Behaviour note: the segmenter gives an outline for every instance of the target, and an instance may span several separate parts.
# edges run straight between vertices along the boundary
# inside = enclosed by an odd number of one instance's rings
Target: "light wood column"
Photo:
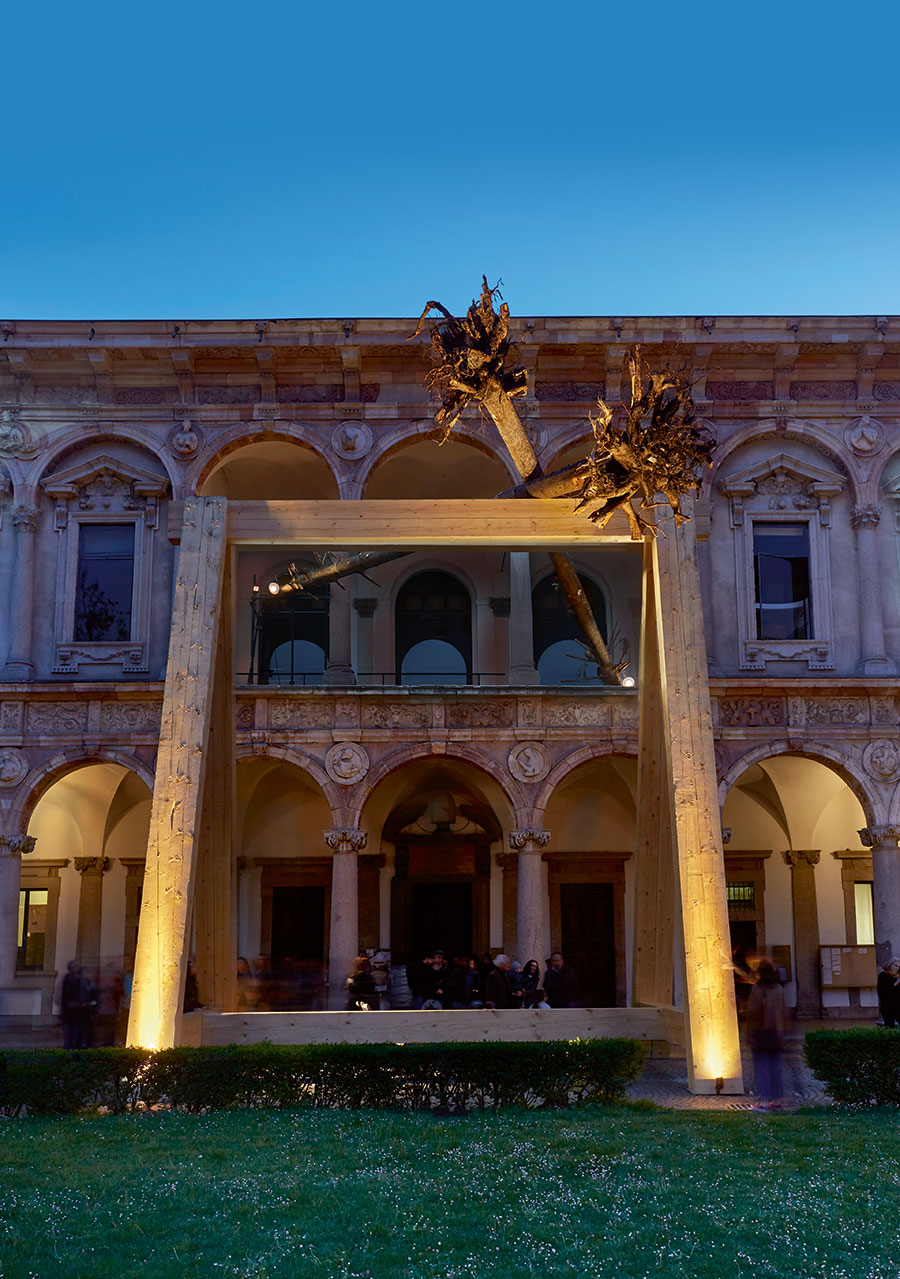
[[[234,614],[232,550],[226,551],[222,585],[222,614],[218,631],[207,715],[210,721],[197,856],[194,935],[200,1003],[218,1010],[235,1010],[237,995],[237,904],[235,736],[232,630]]]
[[[156,1049],[174,1046],[178,1040],[193,908],[197,853],[197,832],[203,819],[202,803],[212,720],[214,670],[223,611],[222,590],[225,567],[227,503],[224,498],[193,498],[186,502],[178,562],[167,668],[128,1034],[128,1044]]]
[[[897,844],[900,839],[900,826],[884,824],[861,829],[859,833],[862,843],[872,849],[874,931],[877,963],[881,968],[888,959],[900,955],[900,849]]]
[[[702,607],[694,524],[691,520],[678,529],[670,515],[660,522],[659,534],[649,549],[656,593],[655,637],[659,654],[661,698],[665,712],[666,769],[671,786],[676,873],[684,949],[685,1031],[689,1086],[696,1093],[743,1093],[743,1083],[731,957],[730,937]],[[652,788],[638,799],[641,805],[659,803],[659,790]],[[692,502],[685,501],[686,514],[691,514]],[[647,643],[654,635],[648,628]]]
[[[325,843],[333,850],[329,942],[328,1004],[330,1009],[339,1010],[346,1008],[346,980],[352,973],[354,962],[359,954],[358,884],[358,854],[366,846],[367,832],[356,829],[325,831]]]
[[[820,850],[792,850],[784,851],[785,862],[791,868],[794,945],[794,973],[797,989],[797,1015],[803,1017],[817,1017],[821,1006],[819,979],[819,932],[815,870],[820,858]]]
[[[33,837],[22,835],[0,835],[0,991],[13,985],[15,978],[17,961],[19,896],[21,880],[21,854],[33,851],[36,842]],[[0,1005],[0,1014],[4,1009]]]
[[[542,854],[550,839],[550,830],[523,829],[509,832],[510,847],[518,852],[517,867],[517,948],[523,963],[533,957],[545,958],[550,952],[549,917],[549,904],[545,887]]]
[[[644,546],[642,633],[639,666],[639,721],[638,804],[635,855],[635,920],[632,962],[632,1002],[635,1006],[673,1004],[675,879],[674,842],[674,800],[671,780],[662,671],[660,656],[658,607],[652,543]]]

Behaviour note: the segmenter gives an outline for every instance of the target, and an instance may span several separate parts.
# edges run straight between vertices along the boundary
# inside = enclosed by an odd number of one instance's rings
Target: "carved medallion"
[[[351,785],[361,780],[369,770],[369,759],[366,751],[360,744],[353,742],[340,742],[330,748],[325,757],[325,768],[331,778],[336,782],[343,785]]]
[[[360,421],[348,420],[337,425],[332,432],[331,441],[332,447],[339,456],[347,460],[357,460],[365,456],[372,447],[373,439],[373,434],[368,425]]]
[[[550,767],[550,757],[543,745],[537,742],[523,742],[513,747],[508,754],[507,761],[510,773],[521,782],[530,783],[539,781],[547,775]]]
[[[25,776],[28,771],[28,761],[22,752],[14,748],[6,748],[0,751],[0,786],[9,787],[17,785]]]
[[[866,415],[858,418],[848,424],[844,431],[844,439],[849,448],[859,456],[870,456],[879,452],[883,446],[884,438],[883,430],[879,422],[870,416]]]
[[[10,408],[0,409],[0,456],[16,456],[24,458],[33,456],[40,451],[41,445],[35,441],[29,428]]]
[[[900,777],[900,752],[896,744],[886,739],[870,742],[863,754],[863,763],[866,770],[873,779],[884,782],[895,781]]]
[[[177,424],[169,434],[168,439],[168,446],[173,455],[183,460],[189,460],[197,454],[203,442],[202,434],[190,419],[185,419]]]

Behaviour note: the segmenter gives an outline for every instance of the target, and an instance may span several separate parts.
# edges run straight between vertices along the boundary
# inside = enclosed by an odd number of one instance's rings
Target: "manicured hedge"
[[[647,1051],[644,1044],[622,1038],[565,1042],[519,1043],[277,1046],[269,1044],[174,1049],[153,1053],[138,1049],[8,1051],[0,1060],[0,1111],[5,1114],[67,1114],[104,1107],[116,1114],[139,1107],[164,1106],[191,1112],[231,1108],[303,1106],[350,1109],[375,1108],[461,1112],[473,1108],[561,1106],[621,1101],[627,1083],[639,1074]]]
[[[807,1063],[817,1078],[825,1084],[832,1098],[839,1104],[869,1106],[900,1106],[900,1031],[882,1028],[855,1028],[843,1030],[819,1030],[808,1033],[805,1040],[805,1054]]]

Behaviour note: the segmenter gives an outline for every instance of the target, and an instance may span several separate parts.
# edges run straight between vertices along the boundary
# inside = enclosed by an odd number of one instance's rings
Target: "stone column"
[[[900,826],[883,824],[861,829],[859,835],[862,843],[872,849],[873,887],[873,907],[876,960],[879,968],[891,957],[900,956],[900,849],[897,844],[900,839]]]
[[[330,587],[329,600],[329,657],[323,683],[333,685],[349,685],[356,683],[351,661],[350,611],[351,605],[349,589],[333,582]]]
[[[31,679],[34,671],[32,657],[35,543],[38,514],[36,508],[22,505],[14,508],[12,514],[12,523],[17,532],[16,560],[13,581],[10,594],[14,604],[11,621],[10,648],[5,667],[5,675],[8,680],[23,681]]]
[[[355,829],[325,831],[325,842],[333,852],[329,948],[329,988],[328,1005],[330,1009],[337,1010],[346,1008],[345,982],[359,953],[358,886],[358,855],[367,843],[367,832]]]
[[[357,681],[361,683],[375,683],[375,669],[373,637],[373,618],[378,602],[377,597],[358,597],[352,601],[357,614]]]
[[[792,872],[792,897],[794,944],[794,972],[797,989],[797,1015],[801,1017],[818,1017],[821,1008],[819,969],[819,934],[815,869],[820,859],[820,850],[786,850],[783,855]]]
[[[517,900],[518,888],[518,854],[501,852],[496,855],[496,861],[502,872],[502,945],[505,952],[516,957],[519,953],[518,944]]]
[[[110,861],[106,856],[74,858],[74,866],[81,876],[76,947],[76,958],[84,965],[94,968],[100,961],[101,938],[102,876],[109,869]]]
[[[533,627],[530,558],[529,552],[509,552],[510,607],[509,628],[509,684],[514,685],[532,685],[540,683],[534,660]]]
[[[12,987],[15,979],[17,956],[19,895],[21,880],[21,855],[33,851],[36,842],[34,838],[26,835],[0,835],[0,989]]]
[[[549,842],[550,830],[524,829],[509,832],[510,847],[518,853],[517,947],[523,963],[534,956],[542,962],[550,952],[549,919],[549,906],[544,886],[542,852]]]
[[[870,504],[854,507],[851,516],[853,526],[856,531],[861,649],[860,669],[862,673],[880,675],[892,673],[892,668],[886,657],[881,597],[882,579],[878,566],[877,528],[880,521],[881,506]]]

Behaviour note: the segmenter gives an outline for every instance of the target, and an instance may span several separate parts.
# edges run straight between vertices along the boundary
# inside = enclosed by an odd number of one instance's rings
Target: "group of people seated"
[[[546,962],[542,978],[538,960],[532,959],[523,964],[502,953],[495,956],[485,953],[480,960],[474,956],[455,956],[449,963],[442,950],[436,950],[422,960],[407,965],[407,979],[415,1008],[434,1009],[510,1008],[560,1008],[580,1006],[578,980],[572,967],[566,964],[561,953],[555,951]]]

